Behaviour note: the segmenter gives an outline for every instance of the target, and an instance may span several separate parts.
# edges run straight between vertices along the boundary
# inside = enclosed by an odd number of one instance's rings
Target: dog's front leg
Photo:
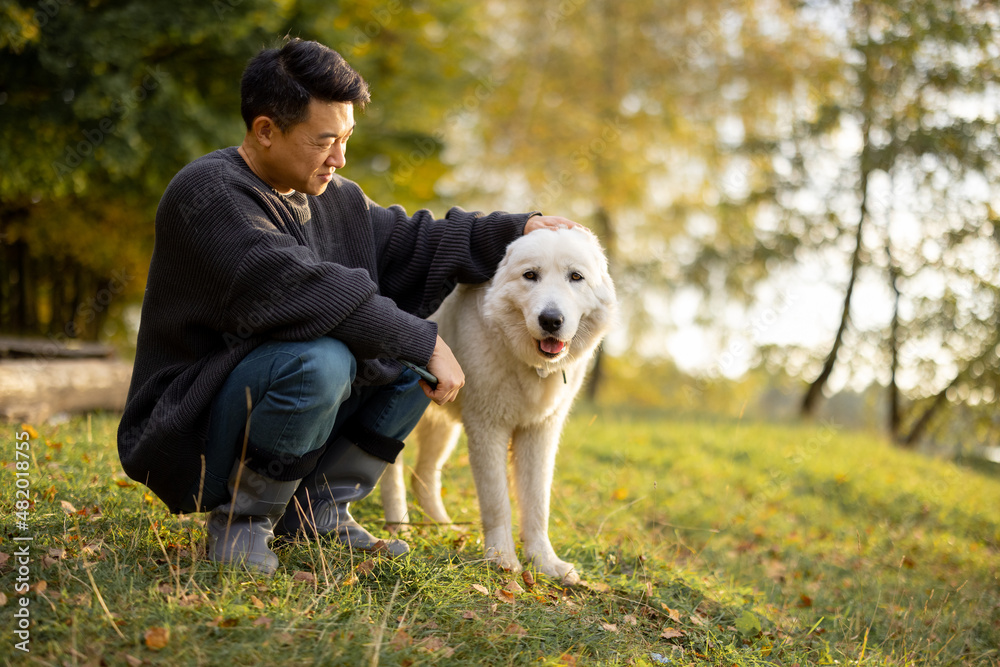
[[[515,480],[521,517],[521,534],[527,556],[539,571],[570,585],[579,583],[580,577],[573,564],[559,559],[552,548],[548,535],[550,497],[555,461],[563,419],[555,418],[542,424],[518,429],[514,433],[512,450]]]
[[[508,431],[492,425],[466,423],[465,428],[468,440],[470,465],[474,477],[483,525],[485,554],[487,560],[508,571],[519,572],[523,569],[517,557],[512,533],[511,508],[507,485],[507,454],[510,435]]]

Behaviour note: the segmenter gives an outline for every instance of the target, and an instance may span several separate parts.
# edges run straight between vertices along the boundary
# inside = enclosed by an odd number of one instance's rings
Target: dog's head
[[[500,329],[517,357],[527,364],[538,368],[557,368],[561,361],[589,357],[606,333],[616,308],[616,295],[608,270],[607,260],[595,235],[583,228],[553,230],[536,230],[510,243],[484,298],[484,315],[487,321]]]

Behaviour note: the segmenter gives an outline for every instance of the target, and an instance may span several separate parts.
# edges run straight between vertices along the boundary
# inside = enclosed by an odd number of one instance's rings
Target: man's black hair
[[[352,103],[359,110],[370,100],[368,84],[336,51],[317,42],[292,38],[281,47],[263,50],[248,63],[241,80],[241,113],[249,131],[256,116],[268,116],[282,132],[307,118],[308,108],[311,97],[326,102]]]

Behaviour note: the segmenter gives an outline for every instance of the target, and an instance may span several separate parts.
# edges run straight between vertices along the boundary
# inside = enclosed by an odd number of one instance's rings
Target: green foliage
[[[333,545],[303,544],[277,547],[282,564],[273,580],[205,562],[203,515],[171,516],[143,487],[123,477],[113,448],[117,417],[100,415],[42,428],[31,440],[29,530],[0,535],[0,554],[14,554],[12,535],[30,534],[31,656],[52,663],[105,659],[108,663],[233,664],[653,665],[655,654],[682,665],[851,664],[889,666],[990,664],[1000,656],[1000,599],[997,595],[1000,483],[958,468],[902,453],[883,442],[832,429],[654,419],[638,420],[582,411],[565,433],[553,494],[552,535],[556,550],[580,566],[587,584],[570,590],[542,577],[533,585],[484,565],[478,539],[476,500],[468,467],[452,465],[445,473],[446,502],[469,532],[461,534],[418,524],[411,527],[412,554],[403,560],[368,559]],[[14,447],[4,451],[0,505],[6,516],[16,516]],[[0,555],[0,585],[8,609],[18,603],[15,561]],[[374,528],[382,511],[369,499],[353,508],[361,521]],[[31,428],[2,424],[10,442]]]
[[[0,12],[0,82],[0,163],[17,166],[0,171],[0,273],[10,277],[0,312],[0,329],[27,334],[98,337],[104,333],[100,323],[84,323],[76,310],[119,273],[135,277],[115,300],[114,314],[141,296],[152,243],[152,221],[158,199],[170,178],[187,162],[212,150],[241,142],[244,130],[239,113],[239,79],[246,61],[264,46],[276,45],[285,34],[318,40],[340,50],[373,85],[373,102],[352,142],[351,165],[343,173],[360,181],[373,198],[387,203],[424,204],[434,195],[434,184],[446,169],[440,160],[442,118],[462,105],[484,70],[476,53],[477,33],[462,2],[437,3],[434,14],[410,3],[365,1],[335,4],[303,0],[128,1],[77,3],[49,0],[32,9],[8,0]]]

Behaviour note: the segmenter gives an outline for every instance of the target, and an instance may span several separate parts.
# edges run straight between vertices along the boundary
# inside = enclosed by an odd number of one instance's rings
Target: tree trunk
[[[893,441],[899,441],[901,421],[900,394],[897,383],[897,372],[899,365],[899,311],[901,295],[898,284],[899,269],[896,265],[891,251],[891,239],[886,238],[886,248],[890,285],[894,295],[894,304],[889,337],[891,371],[888,389],[889,395],[889,407],[888,424],[890,436]]]
[[[856,243],[852,259],[851,271],[845,295],[840,324],[837,331],[833,345],[826,359],[819,375],[812,383],[807,391],[800,408],[800,415],[805,418],[813,417],[823,390],[834,368],[838,353],[842,345],[844,336],[850,320],[850,311],[853,291],[861,265],[860,257],[863,247],[862,236],[866,214],[863,195],[862,211],[856,232]],[[866,192],[868,176],[867,172],[862,172],[862,189]]]
[[[850,319],[850,313],[853,291],[861,266],[861,255],[863,251],[863,232],[868,216],[868,189],[869,175],[874,170],[871,138],[872,112],[871,108],[873,89],[873,85],[868,75],[868,63],[864,70],[859,72],[863,97],[861,105],[863,143],[859,167],[859,184],[860,202],[859,217],[855,235],[855,246],[852,257],[851,270],[844,299],[841,320],[832,347],[825,360],[820,374],[810,385],[803,399],[800,409],[800,416],[804,418],[813,418],[824,388],[834,368]],[[864,21],[868,23],[866,15]]]
[[[895,441],[902,447],[909,449],[914,449],[926,430],[931,420],[937,412],[946,402],[946,394],[948,390],[957,384],[962,374],[958,373],[948,386],[936,395],[928,406],[921,415],[914,423],[910,430],[906,435],[899,438]]]

